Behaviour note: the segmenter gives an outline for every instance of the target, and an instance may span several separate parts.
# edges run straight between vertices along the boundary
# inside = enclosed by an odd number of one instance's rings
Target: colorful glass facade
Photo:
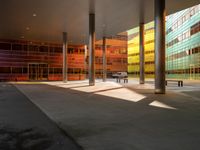
[[[170,78],[196,79],[200,79],[200,3],[199,5],[192,7],[174,14],[167,17],[166,32],[167,36],[166,37],[166,59],[167,77]]]
[[[139,27],[133,29],[128,31],[128,70],[129,74],[133,76],[134,77],[138,77],[139,75],[139,36]],[[145,25],[144,39],[145,45],[144,49],[145,51],[145,77],[153,77],[154,75],[154,22],[152,22]]]
[[[62,80],[63,77],[62,72],[63,61],[62,44],[58,43],[41,42],[20,40],[5,40],[1,39],[0,42],[0,81],[32,81],[39,80],[43,81],[47,80],[52,81],[58,80]],[[112,75],[112,73],[119,71],[127,71],[127,35],[118,35],[107,39],[107,69],[108,77]],[[82,80],[87,78],[88,71],[87,68],[87,57],[86,53],[87,47],[84,45],[69,45],[68,48],[67,60],[68,66],[68,80]],[[96,70],[96,78],[102,78],[103,67],[102,64],[102,40],[96,42],[95,58]]]
[[[0,81],[21,81],[34,80],[62,80],[63,75],[62,74],[62,64],[63,60],[62,49],[62,44],[51,43],[43,42],[28,41],[20,40],[0,40]],[[85,66],[83,62],[85,61],[85,47],[81,45],[69,45],[68,50],[68,80],[75,80],[86,79],[84,74],[85,70]]]
[[[122,34],[124,35],[119,35],[111,37],[106,38],[106,48],[107,66],[107,77],[111,77],[113,73],[120,72],[127,72],[127,34],[125,33]],[[103,61],[102,57],[103,47],[103,42],[104,41],[100,40],[96,42],[95,60],[96,76],[98,78],[102,78],[103,72]]]
[[[200,4],[195,6],[181,11],[166,17],[166,77],[169,78],[193,79],[200,79]],[[139,28],[135,28],[135,29],[128,31],[128,35],[129,39],[128,44],[128,72],[138,77],[139,71]],[[153,22],[146,24],[145,33],[145,73],[146,77],[154,77],[154,43],[151,42],[154,42],[154,23]],[[148,32],[148,28],[151,29],[152,34]],[[146,63],[151,59],[151,64]],[[148,49],[151,49],[151,52],[147,52]],[[148,44],[149,42],[152,44]]]

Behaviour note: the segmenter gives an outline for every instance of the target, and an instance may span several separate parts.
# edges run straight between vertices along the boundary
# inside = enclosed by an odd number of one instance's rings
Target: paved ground
[[[80,150],[81,148],[73,141],[69,138],[59,129],[57,125],[53,122],[24,95],[11,84],[7,83],[0,83],[0,150]]]
[[[86,150],[194,150],[199,149],[200,145],[200,92],[200,84],[195,82],[191,87],[191,82],[185,83],[184,88],[179,88],[173,83],[168,86],[166,95],[157,95],[153,94],[153,86],[151,81],[147,84],[140,86],[136,80],[130,80],[129,84],[118,84],[112,81],[109,81],[105,83],[98,81],[94,87],[88,86],[88,81],[69,82],[67,83],[58,82],[36,83],[26,83],[16,84],[17,88],[21,91],[34,103],[63,129],[67,132]]]

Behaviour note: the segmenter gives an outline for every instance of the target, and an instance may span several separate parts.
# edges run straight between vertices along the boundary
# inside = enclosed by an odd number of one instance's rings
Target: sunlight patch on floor
[[[110,81],[104,82],[97,82],[96,81],[95,86],[90,86],[88,85],[88,81],[72,81],[74,82],[69,82],[65,83],[61,82],[46,82],[46,84],[47,84],[59,87],[72,89],[73,90],[89,93],[93,93],[99,95],[111,97],[124,100],[135,102],[137,102],[145,98],[145,96],[137,93],[131,90],[124,87],[120,84],[115,82]]]
[[[106,96],[115,98],[124,100],[128,101],[137,102],[145,98],[145,96],[137,93],[131,90],[125,88],[122,88],[118,89],[113,89],[101,92],[94,93],[96,94]]]
[[[16,82],[8,82],[12,84],[17,84],[15,85],[20,84],[18,85],[22,84],[23,85],[24,84],[25,85],[38,84],[44,84],[46,83],[42,82],[37,81],[39,82],[35,81],[20,81]]]
[[[65,83],[61,81],[53,82],[45,82],[45,84],[46,84],[59,87],[68,88],[80,87],[84,86],[88,86],[88,81],[87,83],[84,79],[84,81],[69,81]]]
[[[175,108],[166,104],[163,103],[155,100],[156,101],[154,101],[148,105],[152,106],[157,107],[168,109],[178,110],[176,109],[178,108]]]
[[[98,92],[102,91],[115,89],[118,88],[122,88],[123,86],[119,84],[112,82],[98,82],[100,83],[96,83],[95,86],[87,86],[77,87],[71,88],[71,89],[80,91],[90,93]]]

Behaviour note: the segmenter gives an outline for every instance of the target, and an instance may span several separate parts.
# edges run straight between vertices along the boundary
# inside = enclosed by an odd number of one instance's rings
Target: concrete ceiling
[[[88,33],[89,17],[88,15],[90,11],[94,11],[96,15],[96,31],[97,39],[100,39],[103,35],[108,36],[114,35],[132,28],[138,26],[140,13],[144,9],[145,22],[153,21],[154,11],[154,0],[0,0],[0,38],[14,39],[18,39],[23,38],[29,40],[38,40],[47,41],[62,42],[62,31],[68,32],[69,36],[69,41],[72,43],[88,43]],[[200,3],[200,0],[166,0],[166,7],[167,15],[189,7]],[[33,16],[34,12],[37,16],[35,17]],[[140,4],[142,1],[142,8]],[[28,27],[30,29],[25,29]]]

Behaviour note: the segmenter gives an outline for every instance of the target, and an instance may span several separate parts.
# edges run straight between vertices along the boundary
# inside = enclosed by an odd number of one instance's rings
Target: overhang
[[[79,44],[84,43],[88,43],[89,18],[89,14],[91,10],[96,16],[96,31],[97,39],[101,39],[103,35],[104,36],[111,36],[116,34],[130,29],[134,27],[138,26],[140,19],[141,14],[144,13],[144,22],[148,22],[154,20],[154,0],[1,0],[0,3],[0,38],[7,39],[19,39],[34,40],[51,41],[58,42],[62,41],[62,32],[68,32],[70,42]],[[200,3],[199,0],[166,0],[166,13],[171,14],[178,11]]]

